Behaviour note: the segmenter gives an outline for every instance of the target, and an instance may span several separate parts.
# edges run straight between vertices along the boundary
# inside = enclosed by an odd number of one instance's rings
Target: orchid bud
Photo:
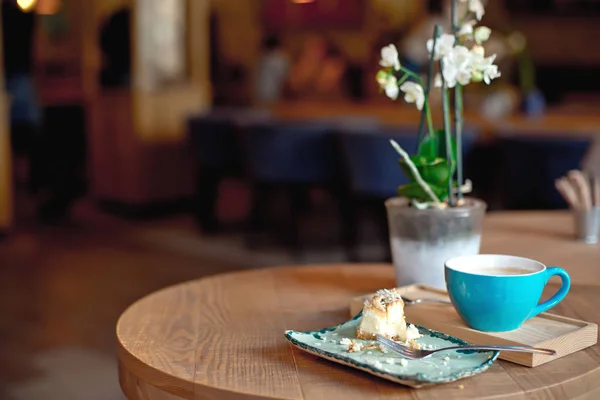
[[[472,74],[471,78],[471,82],[479,82],[483,81],[483,75],[481,71],[474,71]]]
[[[387,84],[388,76],[388,72],[384,70],[379,70],[376,75],[376,80],[380,86],[385,86],[386,82]]]
[[[483,46],[479,45],[474,45],[471,50],[473,54],[475,54],[483,57],[485,53],[485,50]]]
[[[479,45],[487,40],[488,40],[491,34],[491,29],[485,26],[480,26],[475,29],[473,35],[475,40]]]

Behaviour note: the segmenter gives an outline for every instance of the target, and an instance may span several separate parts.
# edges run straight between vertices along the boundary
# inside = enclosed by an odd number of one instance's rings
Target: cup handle
[[[561,286],[557,292],[551,298],[544,302],[536,306],[531,313],[528,318],[529,319],[553,307],[563,300],[569,291],[571,282],[568,273],[564,269],[556,267],[551,267],[546,269],[545,273],[547,278],[546,279],[546,284],[552,276],[558,276],[561,278],[562,282]]]

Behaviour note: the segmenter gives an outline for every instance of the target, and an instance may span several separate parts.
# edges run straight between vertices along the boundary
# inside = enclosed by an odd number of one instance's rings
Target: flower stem
[[[425,108],[427,119],[429,130],[429,136],[432,137],[434,136],[433,120],[432,119],[431,109],[430,108],[427,100],[425,100],[424,106]]]
[[[431,86],[431,80],[433,75],[434,67],[434,62],[435,48],[437,40],[440,34],[440,29],[439,25],[435,25],[433,33],[433,38],[432,51],[429,57],[429,62],[428,66],[426,86],[425,85],[424,92],[425,98],[427,101]],[[430,108],[429,108],[427,102],[425,109],[422,111],[418,131],[417,146],[417,150],[422,140],[423,136],[423,129],[427,117],[427,122],[429,125],[429,129],[430,135],[433,130],[431,114]]]
[[[456,161],[457,185],[459,189],[457,195],[458,202],[463,199],[463,193],[460,189],[463,184],[463,171],[462,148],[463,109],[463,104],[462,85],[457,84],[454,91],[454,118],[455,128],[456,156]],[[457,43],[459,39],[458,34],[459,29],[456,2],[458,0],[452,0],[451,9],[452,28]]]
[[[403,84],[410,76],[409,76],[405,74],[399,81],[398,79],[397,85],[399,86]]]
[[[397,142],[392,139],[390,142],[394,148],[400,155],[404,160],[411,171],[416,181],[432,200],[437,207],[441,207],[441,202],[432,190],[428,184],[424,181],[413,162],[411,161],[409,156],[400,146]]]
[[[423,83],[421,77],[412,71],[406,68],[401,66],[400,71],[409,76],[417,80],[419,84],[423,85]]]
[[[432,120],[431,113],[429,105],[427,98],[427,94],[425,94],[424,102],[424,106],[425,114],[427,115],[429,135],[433,136],[434,133]],[[409,70],[401,66],[400,71],[405,74],[403,78],[398,82],[398,86],[405,81],[408,77],[412,77],[414,79],[423,87],[423,83],[421,77]],[[421,140],[420,136],[417,142],[417,147]]]
[[[452,161],[452,157],[451,138],[452,134],[451,130],[450,111],[450,105],[447,85],[442,72],[442,97],[443,111],[444,133],[446,145],[446,159],[450,167]],[[452,186],[453,179],[453,175],[454,174],[450,173],[448,179],[448,202],[449,206],[453,207],[454,205],[453,187]],[[440,60],[440,70],[444,71],[443,70],[443,62],[444,61]]]
[[[463,116],[463,107],[462,86],[458,83],[454,90],[455,100],[454,108],[455,122],[455,131],[456,153],[456,162],[457,184],[459,188],[463,185],[463,165],[462,142]],[[457,199],[460,201],[463,197],[463,193],[460,189],[457,194]]]
[[[451,0],[451,13],[452,31],[457,39],[458,39],[457,34],[459,29],[458,24],[458,20],[457,9],[456,4],[457,0]]]

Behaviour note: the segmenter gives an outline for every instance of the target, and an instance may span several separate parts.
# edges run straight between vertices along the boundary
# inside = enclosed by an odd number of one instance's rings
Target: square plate
[[[306,332],[300,332],[291,330],[285,331],[285,336],[292,344],[300,349],[320,357],[364,371],[382,378],[416,388],[424,386],[451,382],[478,374],[485,371],[496,359],[499,355],[499,351],[457,351],[439,352],[425,359],[415,360],[406,359],[388,350],[386,353],[376,349],[350,353],[347,346],[340,343],[343,338],[354,340],[366,346],[374,341],[368,340],[361,340],[356,338],[356,329],[362,316],[362,312],[350,320],[339,325],[321,330]],[[468,344],[457,338],[442,333],[418,326],[418,330],[423,336],[416,341],[420,344],[437,348]]]

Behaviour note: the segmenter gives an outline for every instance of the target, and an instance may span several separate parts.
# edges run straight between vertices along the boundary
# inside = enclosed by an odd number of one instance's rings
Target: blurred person
[[[69,136],[69,132],[62,130],[51,130],[47,125],[48,119],[39,102],[35,85],[34,70],[34,41],[37,18],[35,12],[25,12],[18,7],[15,0],[3,0],[2,5],[2,28],[6,90],[10,98],[10,127],[13,152],[16,157],[25,157],[29,165],[28,178],[30,191],[38,195],[39,204],[38,215],[41,222],[58,222],[66,216],[75,195],[77,189],[72,178],[75,169],[67,150],[69,143],[65,144],[64,136]]]
[[[326,55],[327,51],[327,42],[320,36],[315,35],[310,37],[304,42],[303,47],[299,56],[294,62],[288,83],[290,92],[296,96],[301,96],[312,89],[313,83],[315,78],[319,73],[322,66],[322,62]]]
[[[27,176],[28,184],[31,191],[36,191],[42,183],[40,160],[37,153],[41,134],[42,114],[38,100],[34,77],[33,63],[34,34],[36,25],[34,12],[25,12],[20,9],[14,0],[4,0],[2,4],[2,30],[4,57],[5,85],[9,103],[11,145],[15,159],[25,159],[28,171]]]
[[[329,44],[326,54],[321,65],[321,68],[315,80],[315,84],[317,95],[329,98],[341,98],[347,96],[347,89],[346,85],[348,82],[344,80],[348,69],[348,62],[339,50],[335,45]]]
[[[263,52],[260,57],[258,65],[258,74],[256,82],[255,95],[255,100],[261,104],[268,104],[277,102],[282,98],[285,82],[287,78],[290,66],[290,62],[287,54],[281,45],[279,38],[273,35],[269,35],[264,41],[262,46]]]
[[[348,66],[348,62],[336,46],[319,36],[313,36],[305,42],[304,47],[298,60],[294,66],[290,76],[289,89],[295,97],[302,98],[326,98],[328,99],[345,96],[347,83],[344,78],[346,77]]]
[[[116,87],[129,86],[131,77],[131,11],[129,7],[123,7],[109,16],[100,29],[100,48],[103,56],[100,80],[103,87]]]

